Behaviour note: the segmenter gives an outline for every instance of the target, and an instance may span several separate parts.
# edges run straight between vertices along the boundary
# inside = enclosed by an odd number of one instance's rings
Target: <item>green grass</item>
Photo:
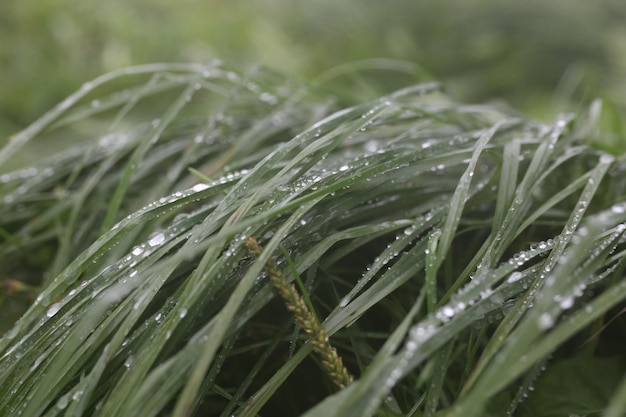
[[[518,110],[544,120],[550,120],[561,111],[577,111],[598,96],[614,107],[623,118],[626,113],[626,85],[622,76],[626,71],[626,31],[623,22],[626,17],[626,4],[620,0],[567,0],[539,1],[464,0],[430,1],[395,0],[393,6],[370,0],[323,1],[300,3],[283,0],[232,0],[228,2],[193,0],[136,0],[131,3],[121,0],[102,2],[32,0],[28,2],[4,2],[0,7],[0,86],[0,143],[24,127],[75,89],[76,85],[104,73],[128,66],[158,61],[187,62],[206,62],[216,57],[241,66],[259,63],[310,79],[332,68],[356,61],[383,58],[405,60],[418,64],[422,80],[435,78],[443,81],[455,97],[467,102],[504,101]],[[374,79],[392,90],[408,83],[396,74],[386,77],[384,72],[373,72],[375,76],[357,85],[365,93]]]
[[[581,115],[562,115],[550,124],[527,120],[493,107],[461,104],[449,98],[437,83],[412,85],[372,100],[333,98],[324,82],[312,85],[258,67],[242,73],[222,65],[155,64],[118,70],[88,83],[17,135],[0,153],[0,273],[4,281],[2,316],[20,316],[15,325],[6,320],[0,346],[0,410],[10,416],[308,416],[523,416],[552,415],[623,416],[626,368],[622,352],[623,319],[626,203],[625,146],[618,135],[598,130],[600,105]],[[272,287],[263,268],[270,259],[291,281],[300,276],[303,291],[355,381],[343,390],[337,390]],[[48,140],[59,151],[44,158],[30,156],[31,144]],[[265,249],[256,257],[250,255],[244,243],[253,236]],[[31,291],[39,289],[35,300],[26,311],[20,311]],[[16,281],[31,285],[18,294]]]

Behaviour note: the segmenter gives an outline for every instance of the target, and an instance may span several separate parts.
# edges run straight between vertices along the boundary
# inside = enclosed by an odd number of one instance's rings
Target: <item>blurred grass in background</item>
[[[2,140],[23,128],[86,81],[108,71],[131,65],[159,61],[191,61],[206,62],[218,58],[235,65],[261,63],[289,74],[311,79],[331,68],[354,61],[381,57],[412,61],[421,66],[416,78],[435,78],[443,81],[453,95],[466,102],[501,100],[533,117],[549,118],[559,111],[574,110],[598,96],[618,115],[626,106],[626,44],[626,3],[620,0],[503,2],[490,0],[410,1],[379,2],[371,0],[337,2],[328,0],[291,2],[278,0],[181,1],[149,0],[123,1],[33,0],[0,3],[0,136]]]

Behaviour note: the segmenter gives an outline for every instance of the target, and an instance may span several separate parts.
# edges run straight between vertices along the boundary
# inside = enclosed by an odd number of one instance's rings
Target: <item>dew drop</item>
[[[30,369],[31,371],[37,368],[43,361],[45,357],[43,354],[36,359],[34,363]]]
[[[572,307],[574,303],[574,297],[569,296],[564,298],[559,302],[559,306],[564,310],[568,309]]]
[[[149,245],[153,247],[161,244],[165,241],[165,237],[163,233],[157,233],[157,234],[150,238],[148,242]]]
[[[132,365],[134,361],[134,357],[132,355],[128,357],[124,363],[124,365],[126,368],[130,368]]]
[[[365,145],[365,149],[369,152],[376,152],[379,148],[379,142],[376,140],[369,140]]]
[[[614,157],[608,154],[603,154],[600,158],[600,162],[604,164],[608,164],[612,163],[615,159]]]
[[[4,336],[7,340],[10,340],[15,338],[19,330],[17,326],[12,327]]]
[[[259,97],[260,101],[261,101],[270,105],[274,105],[277,104],[278,100],[275,96],[269,93],[265,92],[263,93],[261,93]]]
[[[554,320],[552,316],[547,313],[545,313],[540,316],[538,324],[540,329],[547,329],[551,328],[554,324]]]
[[[61,307],[61,303],[55,303],[50,306],[47,311],[46,314],[47,317],[52,317],[59,311]]]
[[[69,402],[69,396],[66,394],[59,398],[59,399],[56,404],[56,407],[62,410],[66,408]]]
[[[199,183],[190,188],[195,192],[199,192],[207,189],[210,186],[204,183]]]
[[[513,272],[509,277],[507,281],[508,283],[512,283],[520,280],[523,276],[523,275],[521,272],[517,271],[515,272]]]
[[[450,318],[454,316],[455,312],[453,308],[449,306],[444,306],[442,309],[442,311],[443,315]]]

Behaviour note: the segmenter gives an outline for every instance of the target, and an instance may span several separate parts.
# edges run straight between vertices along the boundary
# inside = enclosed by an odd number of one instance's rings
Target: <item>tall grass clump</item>
[[[626,157],[601,151],[603,134],[596,126],[598,105],[586,116],[563,115],[552,123],[533,122],[489,107],[459,104],[447,97],[438,84],[416,84],[371,101],[342,106],[325,90],[257,67],[245,73],[219,65],[159,64],[128,68],[91,81],[20,133],[0,153],[0,273],[3,285],[2,310],[20,316],[0,340],[0,415],[25,417],[54,416],[304,416],[308,417],[541,415],[537,409],[553,409],[553,414],[623,416],[626,381],[621,338],[615,334],[626,295],[624,264],[626,257]],[[32,155],[42,142],[55,151]],[[32,297],[32,305],[15,314]],[[574,367],[584,378],[570,376]],[[553,383],[567,378],[570,386]],[[591,393],[584,381],[595,383]]]

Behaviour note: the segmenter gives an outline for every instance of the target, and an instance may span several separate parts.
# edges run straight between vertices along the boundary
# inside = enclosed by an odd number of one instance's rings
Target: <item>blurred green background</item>
[[[578,109],[598,96],[620,115],[626,104],[626,0],[541,0],[513,1],[477,0],[415,1],[333,0],[297,1],[275,0],[136,0],[132,1],[38,0],[9,0],[0,2],[0,139],[23,128],[86,81],[106,72],[125,66],[158,61],[192,61],[205,62],[218,58],[229,64],[243,66],[259,63],[308,80],[338,65],[371,58],[389,58],[412,61],[419,65],[418,77],[443,80],[454,97],[467,102],[500,101],[533,117],[548,118],[560,111]]]

